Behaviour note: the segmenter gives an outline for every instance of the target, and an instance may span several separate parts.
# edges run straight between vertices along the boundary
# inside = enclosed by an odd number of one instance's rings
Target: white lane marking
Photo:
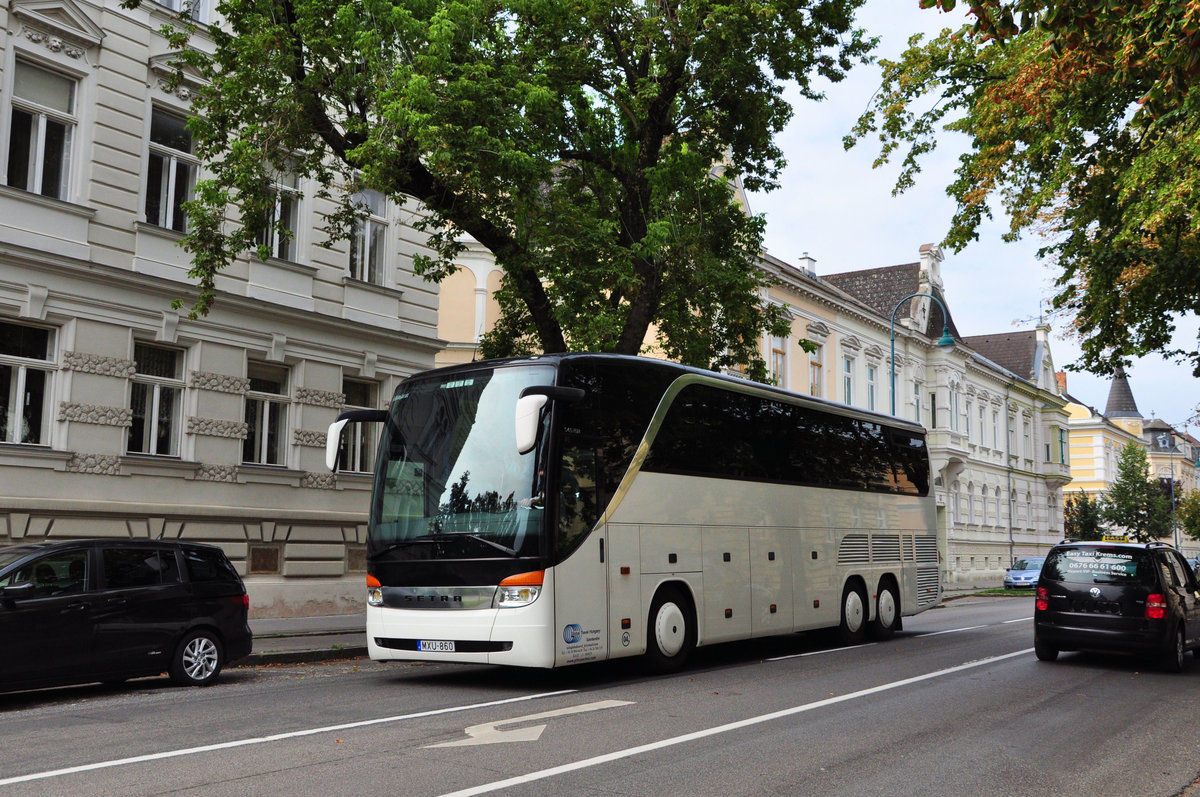
[[[1030,617],[1024,617],[1022,618],[1018,618],[1002,622],[1002,624],[1011,624],[1021,622],[1030,621],[1034,618]]]
[[[879,643],[866,643],[866,644],[812,651],[796,654],[792,654],[776,657],[768,658],[764,661],[780,661],[795,658],[814,656],[874,646]]]
[[[633,705],[634,701],[614,700],[607,700],[584,704],[494,722],[481,724],[465,728],[465,732],[470,738],[456,741],[424,746],[428,748],[467,746],[520,741],[534,741],[538,739],[545,728],[544,724],[508,731],[499,730],[498,726],[515,724],[629,705]]]
[[[319,734],[459,712],[528,701],[574,693],[579,690],[564,690],[439,709],[314,728],[182,749],[172,750],[17,776],[0,779],[1,786],[133,764],[284,740]]]
[[[986,625],[977,625],[974,626],[952,629],[935,632],[929,632],[915,635],[917,637],[924,637],[948,634],[980,629],[989,627]]]
[[[445,794],[440,797],[469,797],[536,781],[700,739],[802,713],[967,670],[990,665],[1007,659],[1032,653],[1034,649],[1030,648],[1011,653],[971,662],[847,694],[762,715],[695,732],[674,737],[502,780]]]

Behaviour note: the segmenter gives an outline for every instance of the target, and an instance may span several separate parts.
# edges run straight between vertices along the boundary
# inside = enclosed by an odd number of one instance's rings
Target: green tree
[[[1178,498],[1177,519],[1182,531],[1188,538],[1200,540],[1200,490],[1189,490]]]
[[[333,239],[347,237],[356,211],[352,194],[365,186],[411,205],[433,253],[416,260],[416,271],[435,282],[452,273],[466,234],[491,251],[507,274],[498,295],[503,317],[482,344],[485,356],[576,349],[638,353],[652,328],[668,357],[703,367],[750,362],[752,375],[766,375],[756,344],[764,331],[783,332],[783,313],[760,300],[765,278],[756,266],[765,222],[745,212],[732,189],[738,181],[748,190],[772,190],[784,161],[773,139],[792,113],[781,93],[785,80],[797,81],[804,96],[821,97],[810,81],[818,75],[835,81],[874,45],[852,23],[861,0],[507,0],[222,0],[212,54],[186,49],[182,59],[209,80],[194,100],[196,152],[213,176],[199,185],[185,241],[201,291],[192,312],[204,314],[213,300],[215,274],[256,243],[272,223],[271,175],[284,168],[313,178],[343,205],[327,226]]]
[[[1086,492],[1080,490],[1068,496],[1064,508],[1064,533],[1067,538],[1077,540],[1101,540],[1104,533],[1103,517],[1101,513],[1102,499],[1093,500]]]
[[[945,244],[958,251],[977,238],[980,224],[998,204],[1009,215],[1009,239],[1032,229],[1045,236],[1041,254],[1059,269],[1053,305],[1072,320],[1082,343],[1081,367],[1103,375],[1136,356],[1155,351],[1190,359],[1200,376],[1200,350],[1171,350],[1174,318],[1200,309],[1200,0],[1139,0],[1125,3],[1066,0],[975,0],[971,5],[972,23],[927,41],[915,36],[899,60],[883,62],[883,85],[846,143],[878,133],[882,164],[899,150],[905,151],[897,192],[911,186],[924,156],[937,145],[944,129],[965,134],[971,143],[947,192],[958,204]],[[923,7],[954,8],[955,0],[919,0]]]
[[[1170,501],[1163,493],[1157,479],[1151,479],[1148,457],[1143,447],[1131,440],[1122,450],[1117,465],[1117,476],[1105,497],[1101,511],[1103,518],[1114,526],[1125,529],[1136,541],[1145,542],[1169,536],[1172,532]]]

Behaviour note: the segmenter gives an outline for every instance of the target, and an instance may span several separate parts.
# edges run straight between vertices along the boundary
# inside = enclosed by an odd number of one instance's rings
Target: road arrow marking
[[[479,745],[510,742],[537,741],[547,725],[543,724],[507,731],[499,730],[499,726],[512,725],[574,714],[594,711],[628,705],[632,705],[633,701],[606,700],[493,722],[476,725],[464,728],[469,738],[457,741],[425,746],[435,748]]]

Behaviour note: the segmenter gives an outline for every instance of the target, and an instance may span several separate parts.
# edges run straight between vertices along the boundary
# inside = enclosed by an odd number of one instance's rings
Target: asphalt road
[[[633,663],[548,672],[445,665],[387,665],[362,661],[229,669],[209,689],[178,689],[164,679],[143,679],[118,687],[89,687],[0,696],[0,795],[321,794],[688,795],[1121,795],[1179,795],[1200,776],[1195,719],[1200,708],[1200,660],[1176,676],[1134,658],[1065,653],[1055,664],[1037,662],[1032,653],[1031,598],[961,599],[906,621],[906,629],[888,642],[841,650],[827,637],[799,635],[701,650],[685,673],[649,678]]]

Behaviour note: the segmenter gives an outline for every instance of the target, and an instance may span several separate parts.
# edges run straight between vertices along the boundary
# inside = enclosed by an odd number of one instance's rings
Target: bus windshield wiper
[[[520,555],[518,551],[477,534],[465,532],[447,532],[445,533],[435,533],[416,538],[408,542],[429,541],[434,542],[451,541],[465,537],[479,542],[501,551],[514,558]]]

